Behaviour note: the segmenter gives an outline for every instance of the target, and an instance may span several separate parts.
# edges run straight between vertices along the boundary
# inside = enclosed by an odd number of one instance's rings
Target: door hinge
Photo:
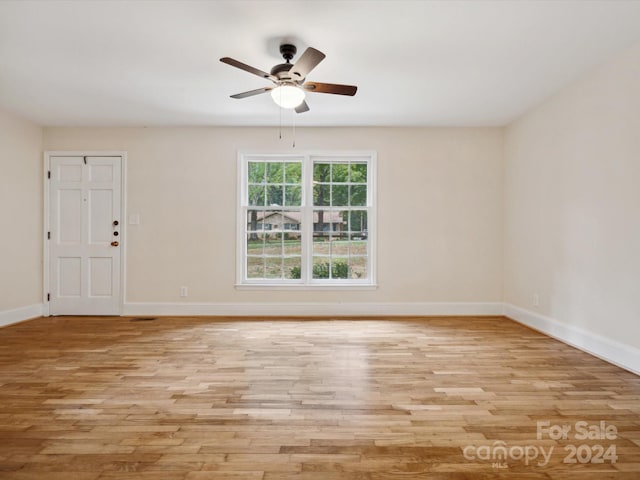
[[[50,179],[51,177],[51,173],[50,169],[47,173],[47,178]]]
[[[50,293],[48,293],[47,296],[47,301],[50,301]]]
[[[51,231],[47,232],[47,239],[49,239],[50,241],[51,237],[51,232],[49,232]]]

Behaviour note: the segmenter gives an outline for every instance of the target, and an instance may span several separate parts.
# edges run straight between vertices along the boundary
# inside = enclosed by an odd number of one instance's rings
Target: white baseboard
[[[124,305],[123,316],[197,316],[201,315],[222,316],[369,316],[392,315],[425,315],[436,316],[465,315],[470,316],[503,315],[503,303],[494,303],[242,303],[238,304],[222,303],[128,303]]]
[[[42,316],[43,312],[43,304],[36,304],[6,311],[0,311],[0,327],[9,325],[30,319]]]
[[[505,316],[563,342],[634,373],[640,376],[640,349],[613,340],[575,326],[570,325],[549,317],[509,304],[504,304],[504,311]]]

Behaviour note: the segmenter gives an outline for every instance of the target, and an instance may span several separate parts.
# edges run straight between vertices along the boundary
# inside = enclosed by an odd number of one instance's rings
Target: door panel
[[[68,163],[62,163],[56,166],[52,167],[52,170],[54,177],[63,182],[80,182],[82,179],[82,165],[77,162],[77,158],[71,158]]]
[[[58,274],[58,283],[57,296],[61,298],[64,297],[69,298],[74,297],[79,298],[81,294],[81,257],[60,257],[58,260],[59,269]]]
[[[89,165],[89,175],[90,181],[95,182],[112,182],[114,178],[114,170],[113,166],[109,165]]]
[[[121,177],[122,157],[80,156],[50,156],[50,221],[51,239],[49,243],[50,273],[50,315],[118,315],[120,311],[120,283],[122,238],[120,234],[121,218]]]
[[[79,245],[82,240],[82,191],[79,189],[61,189],[58,192],[57,199],[58,213],[58,220],[55,225],[58,239],[61,244],[74,244]]]
[[[104,221],[104,219],[109,219],[114,218],[113,213],[113,194],[112,190],[89,190],[89,245],[101,244],[103,245],[112,241],[113,234],[112,221]]]
[[[107,297],[113,294],[112,290],[113,266],[113,259],[109,257],[94,257],[89,259],[89,295],[93,297],[99,297],[97,296]]]

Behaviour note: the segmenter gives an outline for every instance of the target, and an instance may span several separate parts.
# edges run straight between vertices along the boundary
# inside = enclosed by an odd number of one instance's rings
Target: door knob
[[[119,244],[119,242],[117,241],[112,241],[111,244],[111,246],[117,247]]]

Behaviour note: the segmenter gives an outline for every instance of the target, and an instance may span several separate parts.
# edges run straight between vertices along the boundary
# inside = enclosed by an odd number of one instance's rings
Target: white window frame
[[[236,288],[243,290],[281,289],[286,290],[293,289],[297,290],[302,289],[371,290],[377,288],[376,275],[377,213],[376,209],[377,197],[377,155],[375,151],[362,151],[310,151],[298,153],[268,153],[239,151],[237,159],[237,199],[236,266]],[[246,277],[246,227],[248,206],[247,195],[248,182],[246,182],[249,161],[290,161],[297,160],[302,162],[302,186],[303,196],[301,209],[302,215],[301,229],[302,239],[301,251],[303,270],[302,279],[250,279]],[[367,212],[367,237],[368,241],[367,264],[368,279],[313,279],[311,265],[313,261],[313,160],[347,160],[367,162],[367,204],[364,208]]]

